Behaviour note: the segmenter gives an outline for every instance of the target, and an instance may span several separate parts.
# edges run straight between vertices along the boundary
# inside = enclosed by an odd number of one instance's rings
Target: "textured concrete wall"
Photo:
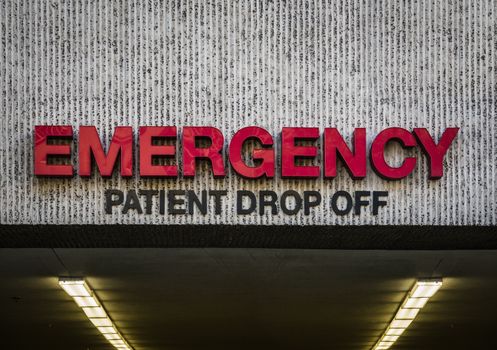
[[[0,3],[1,38],[0,49],[1,100],[0,105],[0,223],[101,223],[356,224],[497,224],[497,147],[496,124],[497,6],[495,0],[415,1],[183,1],[23,1],[5,0]],[[353,182],[344,171],[336,180],[296,180],[246,181],[230,173],[225,180],[214,180],[207,173],[193,180],[101,179],[40,179],[33,176],[33,127],[37,124],[97,125],[103,138],[108,139],[115,125],[189,125],[211,125],[220,128],[228,138],[240,127],[250,125],[265,127],[276,135],[283,126],[336,126],[349,136],[354,127],[367,127],[369,134],[368,141],[384,127],[426,127],[438,136],[448,125],[462,128],[447,157],[444,179],[428,182],[425,161],[420,162],[413,175],[398,182],[385,182],[370,171],[366,180]],[[280,192],[286,189],[319,189],[326,199],[337,190],[390,190],[389,205],[375,217],[371,215],[336,217],[325,203],[310,216],[235,216],[233,201],[227,201],[222,215],[173,216],[104,214],[103,191],[107,188],[137,188],[228,189],[231,197],[236,189],[273,189]],[[394,151],[393,162],[404,153]]]

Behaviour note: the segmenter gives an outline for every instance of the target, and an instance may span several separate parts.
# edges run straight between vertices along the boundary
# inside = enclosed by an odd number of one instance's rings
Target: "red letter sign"
[[[252,155],[253,160],[262,160],[260,165],[252,167],[246,165],[242,158],[242,147],[246,140],[253,138],[261,142],[263,146],[273,146],[273,139],[270,133],[261,127],[246,127],[239,130],[232,138],[229,148],[229,156],[230,162],[235,171],[240,175],[247,178],[258,178],[264,176],[270,178],[274,177],[275,168],[274,161],[274,149],[254,149]]]
[[[196,159],[209,159],[211,163],[213,173],[215,177],[225,177],[224,161],[221,153],[224,145],[224,139],[223,135],[219,129],[212,127],[183,127],[183,173],[185,177],[190,177],[195,176],[195,171]],[[196,145],[196,139],[207,138],[211,140],[211,146],[199,149]]]
[[[140,160],[140,176],[174,177],[176,177],[178,173],[176,165],[153,165],[152,160],[154,156],[168,156],[170,157],[175,155],[176,147],[171,145],[153,145],[152,142],[154,138],[176,138],[177,134],[176,127],[155,127],[145,126],[139,128]]]
[[[131,127],[116,127],[114,133],[107,155],[105,154],[96,129],[94,126],[81,126],[79,130],[79,176],[91,176],[91,166],[92,168],[91,155],[93,155],[101,175],[105,177],[111,177],[119,152],[121,156],[121,176],[126,177],[132,176],[132,148],[133,136]]]
[[[295,146],[295,140],[316,140],[319,136],[319,128],[288,127],[284,127],[282,131],[282,141],[281,150],[282,158],[281,162],[282,166],[282,177],[292,177],[315,178],[319,177],[320,173],[320,170],[318,166],[295,166],[295,158],[315,158],[317,155],[317,146]]]
[[[353,135],[354,152],[351,151],[336,128],[326,128],[324,135],[324,177],[336,177],[337,175],[336,165],[337,161],[337,155],[342,161],[348,171],[354,179],[364,178],[366,175],[366,129],[362,128],[356,128]]]
[[[415,128],[414,132],[422,146],[423,150],[429,159],[429,175],[430,179],[437,179],[443,177],[443,163],[444,157],[447,151],[458,132],[459,128],[447,128],[444,132],[438,144],[435,143],[426,128]]]
[[[70,156],[71,154],[71,145],[63,145],[47,144],[47,137],[71,137],[72,140],[73,131],[72,126],[35,126],[34,155],[34,174],[38,176],[73,176],[73,169],[72,165],[66,165],[62,164],[58,165],[49,165],[47,157],[51,155]]]
[[[371,158],[372,166],[380,176],[389,179],[400,179],[406,177],[414,170],[416,163],[416,158],[412,157],[406,158],[400,167],[396,168],[389,166],[385,160],[384,154],[386,145],[389,141],[398,140],[404,148],[416,146],[416,138],[407,130],[402,128],[394,127],[386,129],[379,133],[373,142],[371,148]]]

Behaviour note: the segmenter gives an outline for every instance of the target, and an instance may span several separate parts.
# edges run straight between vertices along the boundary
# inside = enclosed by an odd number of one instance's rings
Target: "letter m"
[[[79,130],[79,176],[90,176],[92,169],[92,154],[102,177],[111,177],[119,154],[120,154],[120,172],[121,176],[129,177],[133,175],[133,149],[132,151],[133,140],[132,127],[116,127],[107,153],[105,154],[95,126],[81,126]]]

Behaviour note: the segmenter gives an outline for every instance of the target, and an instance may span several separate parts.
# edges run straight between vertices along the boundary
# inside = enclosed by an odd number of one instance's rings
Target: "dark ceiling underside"
[[[274,349],[297,350],[370,350],[393,316],[400,303],[417,278],[430,277],[444,277],[444,283],[441,289],[429,302],[391,350],[441,350],[496,349],[497,269],[497,251],[410,251],[270,249],[57,249],[0,249],[0,296],[2,349],[29,350],[37,349],[62,350],[112,350],[109,345],[92,325],[73,301],[57,284],[57,277],[62,275],[85,276],[122,333],[137,350],[249,350]]]
[[[497,249],[497,227],[493,226],[240,226],[218,225],[0,225],[0,247],[23,248],[48,248],[52,247],[69,248],[167,247],[215,247],[238,248],[289,248],[312,249],[384,249],[393,250],[424,249],[429,250],[452,249]]]

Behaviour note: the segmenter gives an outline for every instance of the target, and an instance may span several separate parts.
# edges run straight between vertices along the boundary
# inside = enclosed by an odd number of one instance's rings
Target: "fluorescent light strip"
[[[389,349],[409,326],[413,321],[420,311],[426,304],[431,297],[439,290],[443,283],[442,279],[426,279],[422,280],[418,280],[403,301],[395,316],[388,326],[387,328],[378,341],[371,350],[384,350]]]
[[[109,342],[111,344],[117,349],[122,350],[133,350],[133,349],[119,332],[94,293],[89,287],[83,278],[67,277],[61,277],[59,280],[59,284],[66,293],[73,298],[77,305],[83,310],[85,314],[92,323]]]

